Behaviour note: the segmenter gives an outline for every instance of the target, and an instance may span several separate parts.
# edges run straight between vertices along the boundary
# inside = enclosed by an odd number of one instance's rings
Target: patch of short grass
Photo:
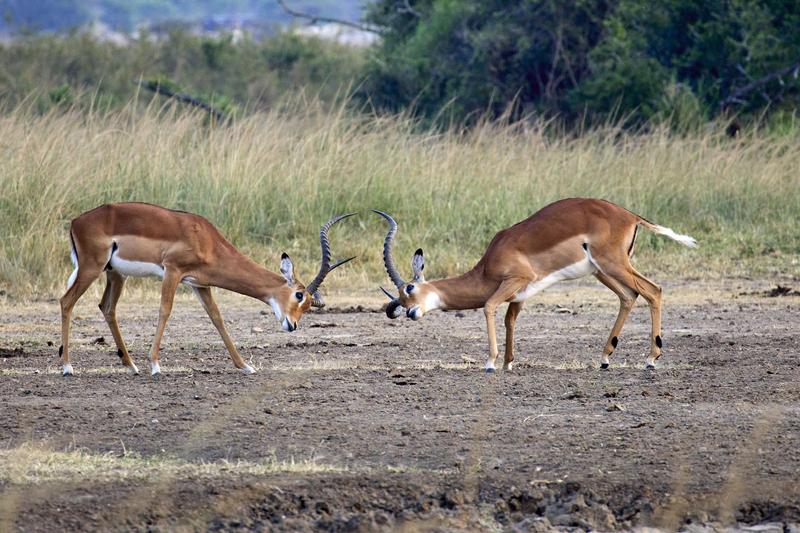
[[[96,453],[85,450],[55,451],[43,447],[27,444],[16,448],[0,450],[0,480],[14,484],[35,484],[51,482],[79,482],[83,481],[104,482],[127,480],[152,480],[197,477],[210,478],[237,475],[264,475],[278,473],[319,473],[346,472],[348,468],[319,462],[312,459],[296,459],[280,460],[272,456],[259,461],[240,461],[190,462],[182,459],[163,456],[142,456],[136,453]]]

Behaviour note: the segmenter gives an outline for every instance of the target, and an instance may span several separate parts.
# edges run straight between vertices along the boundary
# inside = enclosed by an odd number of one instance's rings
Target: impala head
[[[312,307],[324,308],[325,304],[319,289],[326,276],[334,269],[354,259],[354,256],[331,264],[331,255],[328,232],[333,225],[343,219],[355,215],[351,213],[334,217],[324,224],[320,230],[321,264],[318,274],[309,285],[305,286],[294,277],[294,266],[290,257],[284,252],[281,257],[280,271],[287,283],[268,300],[283,329],[290,332],[296,329],[301,316]]]
[[[390,227],[384,243],[383,255],[386,271],[399,292],[399,296],[394,296],[381,287],[381,290],[393,301],[387,306],[386,313],[389,318],[396,318],[405,312],[407,317],[414,320],[419,320],[427,311],[440,307],[440,295],[432,285],[426,282],[423,274],[424,266],[424,255],[422,249],[417,249],[411,260],[411,264],[413,276],[411,281],[404,281],[394,264],[391,251],[391,246],[397,230],[397,224],[392,217],[384,212],[372,210],[386,219]]]

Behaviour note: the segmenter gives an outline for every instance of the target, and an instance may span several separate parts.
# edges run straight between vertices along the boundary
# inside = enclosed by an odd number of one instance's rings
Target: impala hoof
[[[609,363],[602,363],[600,367],[602,369],[608,369],[609,367]]]
[[[160,365],[157,363],[151,363],[151,376],[153,377],[157,377],[160,373]]]
[[[503,370],[506,371],[512,371],[513,367],[513,363],[509,363],[505,365],[504,364]]]
[[[655,370],[656,368],[655,364],[650,362],[648,362],[645,367],[646,370]]]
[[[134,364],[130,364],[132,365],[128,367],[129,372],[133,375],[137,375],[139,374],[139,370],[137,366]]]
[[[74,375],[73,374],[73,368],[71,364],[64,364],[63,367],[62,375],[65,377]]]
[[[246,364],[245,366],[240,369],[243,373],[247,375],[251,375],[256,373],[255,369],[249,365]]]
[[[485,370],[486,373],[495,373],[495,371],[496,371],[494,367],[486,367]]]

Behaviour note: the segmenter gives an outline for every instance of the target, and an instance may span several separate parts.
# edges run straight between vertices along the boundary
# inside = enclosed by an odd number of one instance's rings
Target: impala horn
[[[333,225],[342,220],[356,214],[355,212],[343,215],[335,216],[325,223],[320,229],[321,261],[321,265],[318,274],[310,284],[306,287],[306,291],[312,295],[312,306],[323,308],[325,304],[319,289],[326,276],[334,269],[352,260],[355,256],[337,262],[331,265],[331,253],[328,232]]]
[[[386,219],[389,224],[390,228],[384,241],[383,256],[385,268],[391,280],[399,290],[405,285],[405,281],[403,280],[394,264],[391,252],[391,246],[398,227],[396,222],[391,216],[384,212],[376,210],[372,210]],[[386,309],[386,316],[392,319],[399,317],[402,313],[402,305],[400,304],[399,297],[393,295],[382,287],[380,287],[381,291],[391,300]]]

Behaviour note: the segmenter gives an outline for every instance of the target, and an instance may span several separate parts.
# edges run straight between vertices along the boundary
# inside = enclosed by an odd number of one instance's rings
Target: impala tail
[[[639,225],[640,224],[657,234],[663,235],[684,245],[691,248],[696,248],[698,245],[696,239],[688,235],[675,233],[675,231],[669,228],[652,223],[640,217]]]

